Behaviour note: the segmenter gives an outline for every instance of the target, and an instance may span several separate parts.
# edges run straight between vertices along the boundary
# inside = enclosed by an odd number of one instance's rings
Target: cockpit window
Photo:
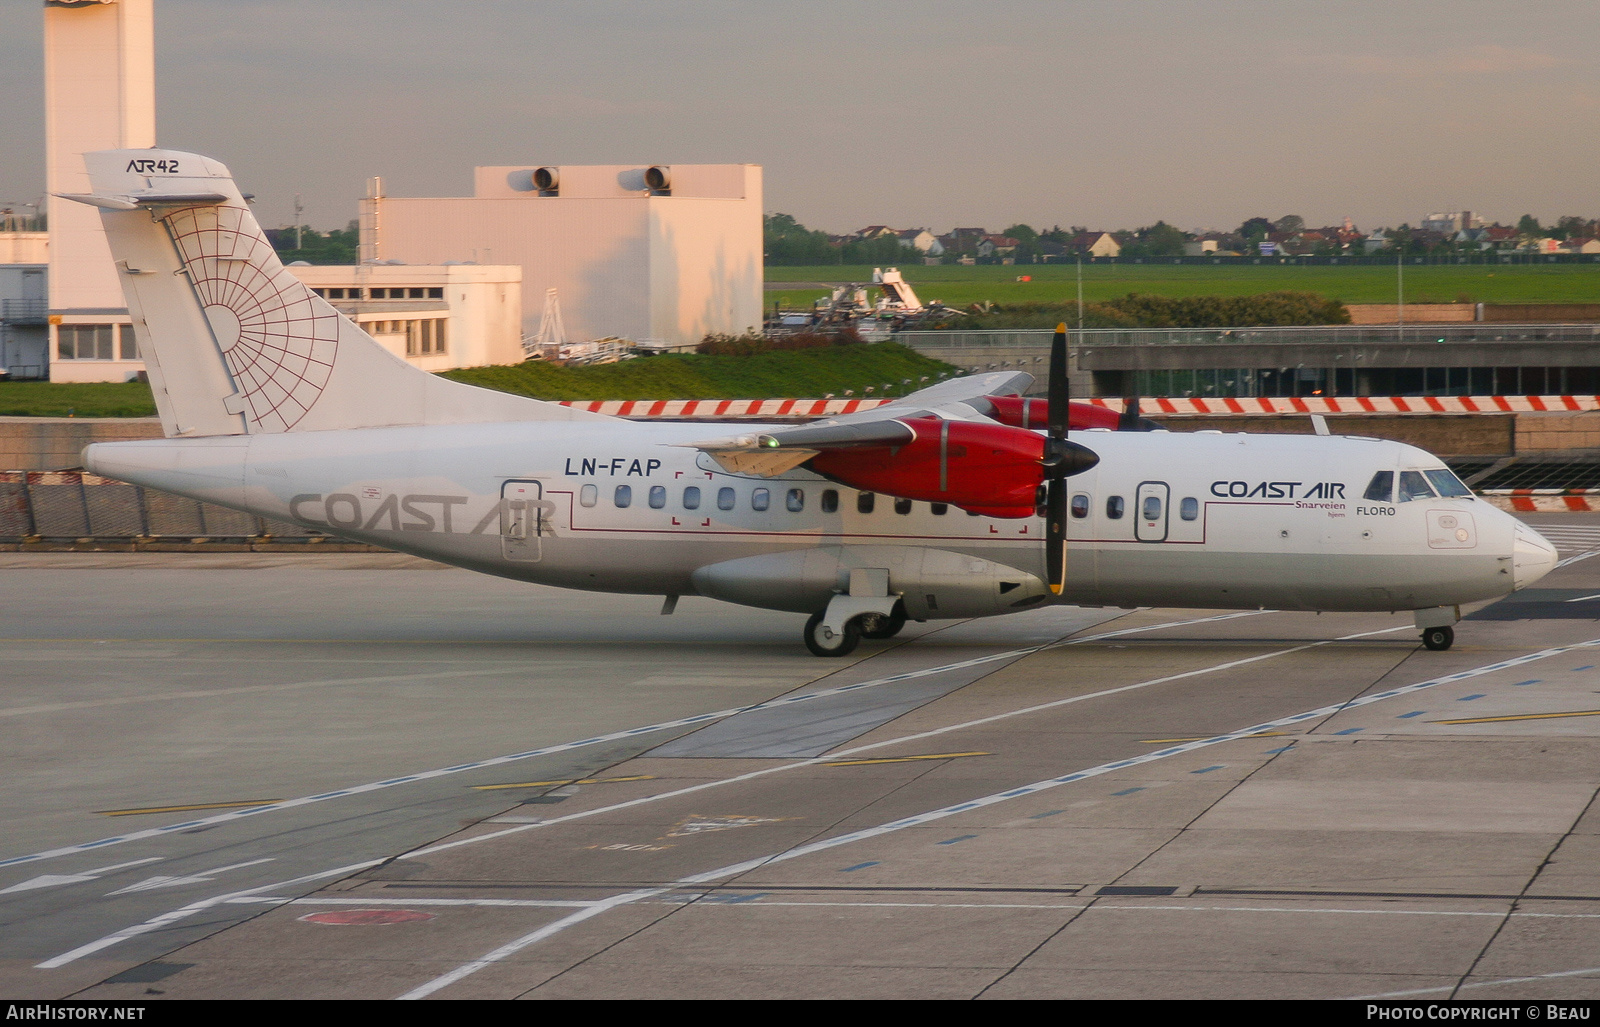
[[[1435,488],[1441,497],[1450,498],[1471,498],[1472,493],[1451,471],[1445,468],[1427,470],[1423,472],[1429,481]]]
[[[1400,471],[1398,502],[1406,502],[1418,499],[1433,498],[1435,494],[1422,473],[1418,471]]]
[[[1365,491],[1364,498],[1369,501],[1391,502],[1394,482],[1394,471],[1377,471]]]

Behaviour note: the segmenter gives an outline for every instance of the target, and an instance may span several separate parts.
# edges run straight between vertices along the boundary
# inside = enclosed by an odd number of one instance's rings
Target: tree
[[[1276,231],[1285,234],[1295,234],[1305,230],[1305,223],[1303,218],[1298,215],[1291,214],[1280,218],[1272,224]]]
[[[1524,214],[1518,221],[1517,228],[1518,234],[1531,238],[1543,237],[1545,232],[1538,219],[1530,214]]]
[[[1133,241],[1123,247],[1122,254],[1126,256],[1182,256],[1184,247],[1189,238],[1187,234],[1163,221],[1159,221],[1155,224],[1138,229],[1133,235]]]
[[[1035,262],[1040,250],[1039,244],[1040,236],[1031,226],[1023,223],[1016,223],[1003,230],[1001,234],[1018,240],[1019,244],[1014,254],[1017,263],[1030,262]]]
[[[294,228],[268,229],[265,233],[277,252],[280,259],[286,264],[299,261],[320,265],[350,265],[358,263],[359,241],[358,221],[351,220],[344,229],[334,229],[325,234],[306,227],[301,228],[301,248],[295,249],[296,233]]]
[[[1576,216],[1561,216],[1550,233],[1552,237],[1564,240],[1593,234],[1591,230],[1592,225],[1589,219]]]
[[[810,265],[840,263],[840,250],[830,244],[825,232],[808,230],[790,215],[779,213],[764,217],[764,246],[767,265]]]
[[[1267,233],[1276,230],[1272,221],[1262,217],[1254,217],[1247,220],[1239,227],[1238,234],[1248,242],[1255,242],[1265,237]]]

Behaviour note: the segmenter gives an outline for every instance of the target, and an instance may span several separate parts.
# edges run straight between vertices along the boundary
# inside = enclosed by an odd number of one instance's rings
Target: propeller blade
[[[1067,356],[1066,327],[1064,323],[1058,323],[1051,346],[1048,380],[1048,414],[1047,429],[1050,439],[1065,439],[1069,424],[1069,387],[1067,373]]]
[[[1125,408],[1119,418],[1116,430],[1121,431],[1141,430],[1140,425],[1140,396],[1136,393],[1125,399]]]
[[[1059,595],[1062,590],[1065,576],[1066,536],[1068,508],[1068,485],[1064,478],[1050,478],[1047,487],[1046,512],[1046,558],[1048,585],[1052,594]]]

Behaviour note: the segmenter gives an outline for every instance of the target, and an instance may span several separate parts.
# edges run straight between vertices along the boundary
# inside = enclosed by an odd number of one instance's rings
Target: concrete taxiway
[[[798,642],[799,618],[685,599],[670,619],[653,599],[562,593],[388,556],[0,555],[0,769],[0,995],[43,998],[274,997],[1593,997],[1600,992],[1600,813],[1600,541],[1600,518],[1530,515],[1568,562],[1534,588],[1472,615],[1447,653],[1421,650],[1408,616],[1054,608],[987,621],[918,625],[839,662],[813,659]]]

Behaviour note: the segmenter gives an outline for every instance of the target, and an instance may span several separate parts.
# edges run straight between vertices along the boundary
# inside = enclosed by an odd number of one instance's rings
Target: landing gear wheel
[[[1422,641],[1426,649],[1436,651],[1443,651],[1451,648],[1454,638],[1453,627],[1433,627],[1424,631],[1422,635]]]
[[[804,639],[806,646],[811,653],[820,657],[841,657],[847,655],[855,649],[861,637],[859,618],[847,622],[842,633],[835,633],[825,628],[822,624],[826,610],[813,614],[807,622],[804,631]]]
[[[859,618],[862,624],[861,637],[867,639],[887,639],[895,636],[905,625],[907,618],[903,602],[897,602],[892,613],[888,615],[874,614],[867,614]]]

